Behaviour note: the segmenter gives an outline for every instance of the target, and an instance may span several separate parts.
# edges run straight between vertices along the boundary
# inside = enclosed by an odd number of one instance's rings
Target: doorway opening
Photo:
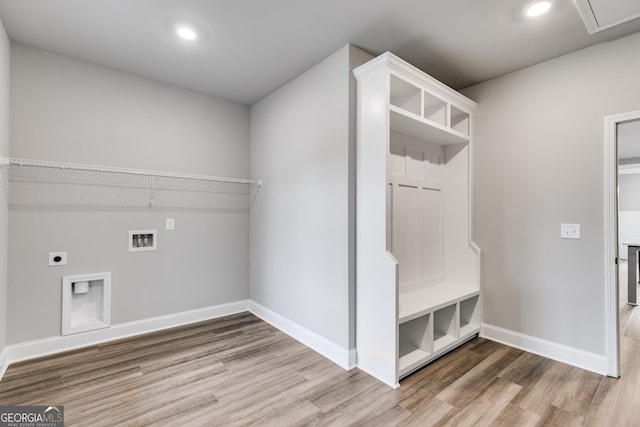
[[[633,243],[634,239],[640,239],[640,199],[629,195],[640,192],[640,111],[636,111],[617,115],[605,117],[605,216],[605,312],[607,375],[614,377],[619,377],[620,365],[621,325],[626,326],[632,314],[633,306],[621,303],[628,300],[627,286],[633,286],[632,290],[636,289],[637,283],[627,283],[627,269],[637,268],[637,263],[633,261],[633,266],[627,264],[627,248],[624,244]],[[637,207],[637,215],[633,212]],[[638,187],[632,187],[637,183]],[[621,289],[625,292],[621,295]]]

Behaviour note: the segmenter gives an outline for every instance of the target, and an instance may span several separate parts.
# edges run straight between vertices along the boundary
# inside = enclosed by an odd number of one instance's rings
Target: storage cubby
[[[446,125],[447,109],[447,103],[438,98],[427,93],[424,93],[424,108],[423,117],[430,121],[438,124],[444,126]]]
[[[470,118],[469,114],[459,109],[454,106],[451,106],[451,115],[450,124],[450,128],[465,135],[469,135],[470,129],[470,124],[469,122]]]
[[[401,372],[408,371],[419,365],[432,352],[433,334],[433,328],[431,322],[431,315],[427,314],[409,321],[399,324],[399,368]]]
[[[468,340],[480,331],[480,304],[479,249],[472,241],[470,192],[472,187],[470,170],[472,137],[471,118],[475,103],[391,54],[386,53],[353,71],[357,81],[357,129],[356,286],[356,343],[359,368],[393,387],[398,387],[400,379]],[[389,122],[380,119],[380,100],[386,100]]]
[[[394,75],[390,75],[390,104],[417,115],[421,115],[421,103],[422,91],[417,87]]]
[[[456,305],[451,305],[438,310],[434,312],[434,321],[433,346],[435,352],[447,346],[452,343],[457,339],[456,326]]]
[[[480,319],[479,296],[473,296],[475,297],[460,301],[460,337],[473,333],[480,327]]]

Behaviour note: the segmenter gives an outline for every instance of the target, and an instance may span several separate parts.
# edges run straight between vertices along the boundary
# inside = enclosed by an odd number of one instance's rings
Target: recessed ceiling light
[[[525,15],[528,17],[536,17],[542,15],[546,13],[551,9],[552,3],[551,1],[539,1],[528,4],[525,10]]]
[[[177,35],[181,38],[185,40],[191,41],[195,40],[198,36],[197,32],[191,27],[184,25],[178,25],[175,30]]]

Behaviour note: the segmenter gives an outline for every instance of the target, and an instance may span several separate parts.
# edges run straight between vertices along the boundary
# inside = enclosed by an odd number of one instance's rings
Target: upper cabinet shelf
[[[416,139],[441,145],[448,145],[468,142],[470,137],[469,112],[422,89],[395,74],[390,74],[390,90],[389,105],[391,125],[391,130],[398,133],[404,134]]]
[[[443,125],[437,123],[403,110],[391,104],[390,111],[391,130],[398,133],[407,135],[421,141],[435,143],[441,145],[450,145],[469,142],[469,136],[455,130],[448,128]]]

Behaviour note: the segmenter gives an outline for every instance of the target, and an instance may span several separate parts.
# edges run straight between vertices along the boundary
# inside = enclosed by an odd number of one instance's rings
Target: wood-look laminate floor
[[[402,381],[399,390],[391,389],[358,369],[346,372],[268,324],[247,313],[122,340],[12,365],[0,383],[0,405],[64,405],[66,426],[122,426],[145,425],[172,426],[208,425],[311,426],[382,426],[391,425],[414,426],[640,426],[640,309],[621,304],[622,376],[619,380],[605,377],[480,338],[471,341]]]

